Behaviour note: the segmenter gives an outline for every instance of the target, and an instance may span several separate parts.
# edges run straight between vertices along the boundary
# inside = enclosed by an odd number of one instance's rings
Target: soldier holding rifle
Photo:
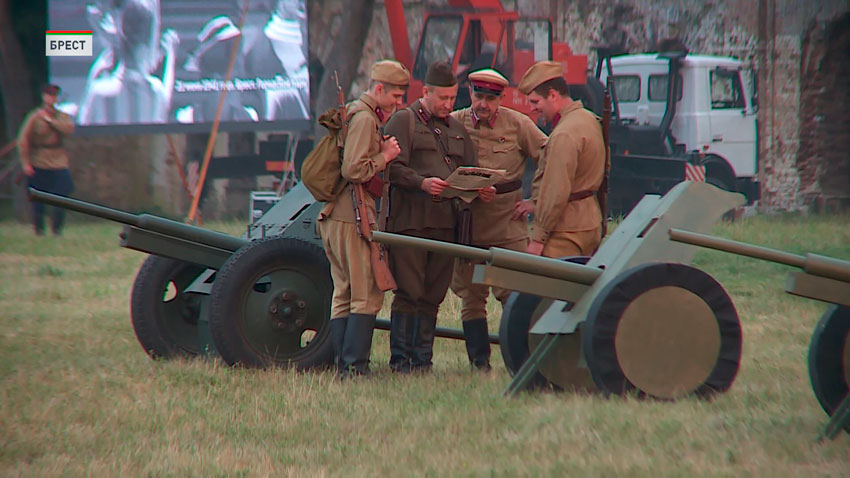
[[[343,179],[348,182],[334,200],[327,203],[319,214],[318,227],[331,267],[331,273],[334,284],[330,326],[335,357],[339,372],[342,376],[367,374],[375,319],[383,304],[384,291],[376,278],[377,273],[372,266],[381,267],[372,251],[379,245],[368,242],[370,228],[375,227],[377,218],[375,199],[382,194],[380,174],[400,152],[396,138],[383,136],[380,127],[401,104],[410,79],[409,71],[400,63],[392,60],[382,60],[372,66],[370,89],[346,107],[344,138],[345,143],[341,168]]]

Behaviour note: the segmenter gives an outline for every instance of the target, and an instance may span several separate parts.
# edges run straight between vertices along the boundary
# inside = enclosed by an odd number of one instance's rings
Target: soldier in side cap
[[[449,63],[442,61],[431,64],[426,73],[423,97],[393,116],[386,127],[386,133],[397,136],[401,152],[389,168],[389,177],[392,187],[390,216],[386,228],[395,233],[450,242],[455,241],[459,206],[456,200],[443,200],[439,195],[449,185],[445,180],[457,166],[477,166],[474,145],[462,124],[450,115],[458,89],[456,78]],[[392,305],[390,340],[391,357],[390,366],[395,372],[428,371],[432,366],[433,345],[438,309],[446,294],[452,275],[453,259],[447,256],[420,251],[410,248],[392,247],[390,251],[390,265],[398,286]],[[495,187],[479,190],[479,199],[490,200],[495,196]]]
[[[494,200],[487,203],[476,201],[471,204],[473,222],[472,245],[486,248],[497,247],[524,252],[528,245],[528,230],[526,217],[511,218],[518,202],[522,201],[522,178],[527,157],[537,163],[541,156],[547,137],[527,115],[500,105],[509,81],[498,72],[489,68],[472,72],[468,75],[471,106],[454,112],[451,115],[465,126],[477,148],[479,166],[508,171],[503,181],[495,186],[497,194]],[[486,311],[486,304],[490,289],[487,285],[472,284],[473,262],[456,258],[451,288],[462,300],[461,316],[468,355],[471,364],[478,369],[489,370],[490,347]],[[494,296],[503,303],[510,294],[509,290],[493,287]]]
[[[358,236],[352,190],[352,183],[367,183],[381,173],[397,156],[400,150],[396,138],[383,136],[381,128],[392,113],[402,105],[403,97],[410,81],[409,71],[398,61],[382,60],[373,65],[369,90],[347,105],[348,129],[344,147],[341,174],[348,183],[336,199],[325,204],[319,215],[318,227],[331,268],[331,273],[334,284],[330,326],[335,359],[340,375],[345,376],[369,373],[369,359],[375,319],[383,304],[384,294],[377,286],[372,272],[369,244]],[[375,198],[381,195],[373,188],[365,187],[363,200],[375,217]]]
[[[68,196],[74,189],[69,167],[69,158],[63,146],[64,138],[72,134],[74,130],[74,123],[69,115],[56,109],[55,105],[61,87],[49,83],[42,88],[42,105],[29,113],[22,124],[17,140],[17,144],[23,172],[28,178],[29,187],[62,196]],[[44,235],[44,203],[32,202],[33,211],[32,220],[36,235]],[[65,212],[64,208],[53,207],[51,230],[56,235],[61,235],[64,222]]]
[[[518,89],[527,96],[532,110],[554,124],[535,178],[535,188],[533,209],[534,215],[530,242],[527,252],[548,257],[591,255],[601,242],[601,211],[595,195],[602,182],[605,166],[605,147],[598,118],[583,107],[582,102],[571,100],[560,62],[542,61],[532,66],[519,81]],[[518,217],[530,211],[519,205],[513,217]]]

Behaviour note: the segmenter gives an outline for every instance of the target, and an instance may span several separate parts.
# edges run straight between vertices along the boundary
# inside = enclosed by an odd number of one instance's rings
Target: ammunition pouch
[[[363,188],[371,195],[376,198],[380,198],[383,194],[384,180],[376,174],[368,181],[363,184]]]

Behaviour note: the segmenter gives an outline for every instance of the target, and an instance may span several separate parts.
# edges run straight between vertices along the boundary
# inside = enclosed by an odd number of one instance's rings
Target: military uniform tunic
[[[452,117],[438,118],[431,115],[419,100],[410,106],[394,114],[385,127],[385,133],[398,139],[401,152],[388,168],[391,186],[391,199],[387,230],[395,233],[453,242],[457,217],[453,200],[436,200],[421,189],[423,179],[430,177],[447,178],[457,166],[477,166],[474,145],[463,125]],[[389,254],[391,268],[398,286],[392,306],[392,313],[418,314],[428,317],[435,317],[451,281],[453,261],[451,257],[415,250],[410,248],[392,247]],[[452,164],[447,164],[433,131],[439,129],[441,139]]]
[[[521,181],[525,168],[526,158],[530,158],[537,164],[542,155],[547,137],[528,116],[508,108],[500,107],[491,121],[478,120],[470,107],[452,113],[467,129],[476,147],[479,166],[494,169],[503,169],[507,171],[503,184]],[[490,202],[474,201],[471,205],[472,215],[473,245],[488,248],[494,246],[525,252],[528,241],[528,224],[524,217],[519,220],[512,219],[515,203],[523,199],[522,187],[498,195]],[[462,321],[486,317],[486,301],[489,294],[489,286],[471,283],[474,263],[459,258],[455,263],[451,290],[462,299]],[[503,303],[511,292],[507,289],[493,288],[494,294]]]
[[[318,227],[331,267],[334,289],[331,314],[332,318],[346,317],[352,314],[377,315],[383,304],[384,295],[375,282],[370,260],[370,245],[358,235],[353,204],[351,183],[364,183],[386,168],[386,162],[380,146],[382,140],[375,100],[365,92],[359,98],[348,105],[349,124],[344,149],[341,174],[348,183],[337,197],[325,205],[319,215]],[[375,201],[368,192],[364,192],[364,201],[371,214],[375,217]]]
[[[543,255],[549,257],[559,257],[571,255],[589,255],[593,253],[601,240],[601,211],[594,195],[570,201],[570,195],[582,192],[596,192],[601,184],[605,166],[605,148],[598,119],[593,113],[585,109],[580,101],[575,101],[559,112],[560,118],[551,133],[534,180],[538,185],[531,239],[544,243]]]

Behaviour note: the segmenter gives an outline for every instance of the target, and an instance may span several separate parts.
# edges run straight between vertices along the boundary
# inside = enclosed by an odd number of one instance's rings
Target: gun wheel
[[[210,316],[210,332],[217,351],[227,364],[251,367],[282,366],[294,366],[299,369],[328,365],[332,362],[332,347],[330,339],[330,305],[333,288],[329,264],[323,250],[316,245],[296,238],[274,237],[251,242],[232,255],[219,271],[211,291]]]
[[[500,348],[503,360],[508,371],[512,377],[516,374],[529,357],[530,351],[530,344],[536,344],[534,337],[529,335],[530,330],[552,303],[552,299],[546,299],[530,294],[514,292],[509,297],[504,306],[499,329]],[[565,379],[552,382],[542,373],[538,371],[529,383],[528,388],[534,389],[551,387],[558,388],[571,388],[569,382]],[[590,257],[577,256],[562,259],[566,261],[581,264],[586,264]]]
[[[850,307],[831,305],[822,316],[813,333],[808,354],[808,362],[810,378],[815,395],[825,412],[831,416],[844,398],[850,393],[850,325]],[[850,434],[850,424],[843,428]]]
[[[200,294],[186,293],[186,289],[205,268],[192,264],[159,256],[151,255],[144,261],[137,274],[131,294],[131,321],[138,340],[146,352],[153,358],[170,358],[178,356],[194,356],[202,352],[202,344],[198,332],[201,298]]]
[[[739,319],[733,303],[721,285],[705,272],[685,264],[651,263],[638,266],[624,272],[602,288],[589,309],[582,339],[586,360],[594,382],[604,393],[619,394],[636,393],[639,397],[648,396],[661,399],[675,399],[690,395],[705,397],[727,390],[734,380],[740,364],[742,336]]]

